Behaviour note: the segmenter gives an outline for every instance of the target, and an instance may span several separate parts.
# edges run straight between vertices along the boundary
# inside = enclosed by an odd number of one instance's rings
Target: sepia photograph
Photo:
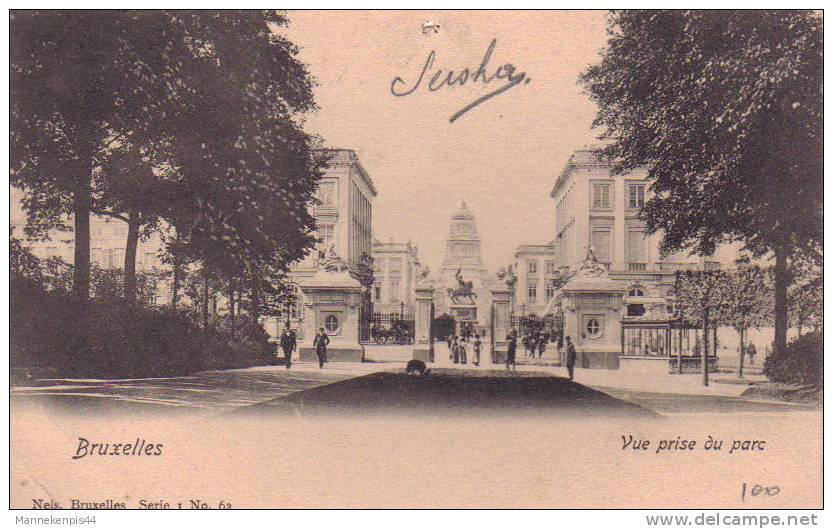
[[[817,526],[823,505],[823,10],[142,10],[10,9],[9,14],[9,504],[18,516],[16,523],[89,524],[94,510],[195,509],[649,509],[637,526],[736,525]],[[678,520],[664,519],[663,510],[694,510]]]

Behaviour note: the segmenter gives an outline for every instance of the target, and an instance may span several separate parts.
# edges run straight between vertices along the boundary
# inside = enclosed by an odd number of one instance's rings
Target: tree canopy
[[[614,11],[609,18],[608,45],[599,62],[589,67],[579,78],[599,110],[593,125],[601,129],[602,155],[614,161],[616,172],[624,173],[639,167],[647,167],[653,194],[641,212],[649,232],[663,231],[662,249],[668,251],[688,250],[707,256],[722,242],[738,241],[757,256],[773,253],[776,258],[776,343],[785,348],[787,260],[801,252],[820,262],[822,249],[822,101],[823,79],[822,18],[817,12],[776,10],[736,11],[691,10],[687,11]]]

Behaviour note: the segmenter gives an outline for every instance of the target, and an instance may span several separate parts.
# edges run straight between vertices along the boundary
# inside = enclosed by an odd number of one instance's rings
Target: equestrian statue
[[[453,303],[461,303],[461,298],[468,298],[470,303],[474,303],[474,301],[477,297],[477,295],[474,291],[472,281],[464,281],[461,272],[461,268],[458,268],[455,277],[458,283],[458,288],[454,289],[450,288],[447,289],[448,295],[451,299]]]

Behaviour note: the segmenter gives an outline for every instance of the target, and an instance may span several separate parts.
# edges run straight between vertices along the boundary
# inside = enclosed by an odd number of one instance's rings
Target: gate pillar
[[[492,343],[494,344],[492,350],[492,362],[498,364],[506,362],[507,342],[506,338],[511,329],[510,314],[510,291],[505,288],[495,288],[491,290],[492,298],[492,324],[493,332]]]
[[[428,362],[433,362],[432,348],[433,347],[431,335],[432,315],[432,309],[434,288],[430,286],[417,286],[415,289],[415,310],[413,358]]]

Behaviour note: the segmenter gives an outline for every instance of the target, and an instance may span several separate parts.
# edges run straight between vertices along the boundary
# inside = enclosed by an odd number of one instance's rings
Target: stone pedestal
[[[299,358],[303,361],[317,361],[313,341],[320,328],[324,328],[330,339],[326,360],[333,362],[347,361],[362,362],[363,350],[359,342],[359,314],[362,288],[358,281],[346,271],[330,272],[319,270],[315,276],[303,279],[299,285],[306,299],[303,323],[303,337],[298,344]]]
[[[497,364],[506,362],[507,342],[507,336],[511,330],[510,311],[510,291],[506,288],[499,287],[491,289],[492,299],[492,323],[493,327],[492,338],[493,342],[492,353],[492,362]]]
[[[413,354],[413,358],[428,362],[434,362],[433,347],[431,341],[432,307],[434,290],[432,286],[420,285],[415,288],[415,330]]]
[[[625,288],[609,278],[605,272],[592,275],[586,272],[578,274],[567,282],[562,291],[563,295],[565,348],[567,335],[571,338],[577,352],[576,367],[604,369],[618,369],[621,349],[621,316],[620,311]]]

